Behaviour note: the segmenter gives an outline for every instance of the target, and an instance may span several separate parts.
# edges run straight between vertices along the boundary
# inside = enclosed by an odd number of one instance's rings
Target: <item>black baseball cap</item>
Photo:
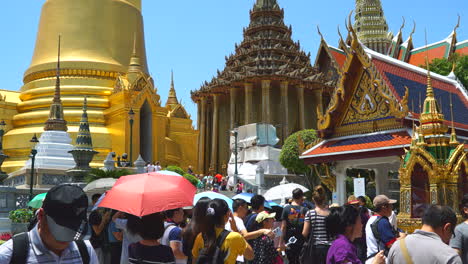
[[[42,207],[45,213],[49,230],[57,241],[69,242],[83,239],[87,232],[88,228],[87,218],[88,198],[81,188],[77,186],[69,184],[62,184],[54,187],[49,190],[44,200]]]

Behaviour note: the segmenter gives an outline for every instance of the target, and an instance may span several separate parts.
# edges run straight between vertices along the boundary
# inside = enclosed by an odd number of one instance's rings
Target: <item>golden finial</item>
[[[137,56],[137,52],[136,37],[136,32],[134,32],[133,46],[132,55],[133,56]]]
[[[411,38],[412,36],[415,32],[416,27],[416,23],[414,19],[413,21],[413,28],[411,32],[409,37]]]
[[[84,96],[83,108],[83,112],[86,113],[87,111],[87,95]]]
[[[427,76],[427,88],[426,97],[434,97],[430,72],[429,61],[427,51],[426,49],[426,60]],[[427,32],[425,29],[425,37],[426,47],[427,49]]]
[[[452,125],[451,131],[451,135],[449,144],[452,145],[458,145],[459,142],[458,142],[454,125],[454,120],[453,107],[452,94],[450,94],[450,101],[451,119],[451,127]]]
[[[356,41],[358,40],[357,35],[352,25],[352,21],[351,17],[352,17],[353,10],[351,10],[348,17],[348,31],[353,34],[352,35]]]
[[[453,62],[452,67],[452,68],[451,72],[455,72],[456,66],[456,62]]]
[[[402,17],[403,22],[402,23],[401,28],[400,26],[399,32],[401,33],[403,28],[405,27],[405,22],[406,22],[404,17]]]
[[[325,39],[324,38],[321,32],[318,23],[317,25],[317,29],[318,33],[321,37],[321,40]]]
[[[49,116],[48,120],[45,123],[44,130],[47,131],[53,130],[54,131],[67,131],[66,121],[64,119],[64,115],[63,106],[60,97],[60,59],[61,39],[61,35],[58,35],[58,53],[57,60],[56,79],[56,83],[54,96],[52,104],[50,105]]]
[[[460,24],[460,16],[461,15],[457,14],[458,18],[457,23],[453,30],[453,32],[456,32],[456,29],[459,28]]]
[[[58,52],[57,59],[56,78],[56,83],[55,92],[53,100],[53,102],[59,103],[61,102],[60,95],[60,59],[61,41],[61,36],[59,33],[58,38]]]
[[[345,42],[342,35],[340,31],[340,28],[338,24],[337,28],[339,37],[340,37],[340,41],[344,43]]]

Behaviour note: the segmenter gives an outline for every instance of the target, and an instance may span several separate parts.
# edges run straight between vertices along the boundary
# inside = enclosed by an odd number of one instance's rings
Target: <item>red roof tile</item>
[[[429,61],[431,61],[436,58],[444,58],[447,50],[447,45],[443,45],[441,46],[433,47],[429,47],[426,53],[426,50],[417,52],[418,53],[411,53],[409,60],[409,63],[413,65],[418,66],[425,65],[426,61],[426,56],[428,57]]]
[[[399,132],[384,134],[379,134],[372,136],[367,135],[362,135],[359,137],[338,140],[331,140],[327,141],[318,147],[310,149],[310,150],[302,155],[302,157],[324,154],[334,154],[338,155],[347,154],[342,152],[357,151],[363,152],[370,151],[377,151],[382,148],[393,147],[405,145],[409,145],[411,142],[411,138],[406,131]],[[371,140],[367,142],[366,138],[374,137],[378,136],[379,138]],[[379,140],[380,137],[383,140]],[[349,142],[342,142],[347,141]]]
[[[333,56],[338,64],[340,68],[344,66],[343,65],[346,59],[346,55],[343,54],[333,49],[330,49],[330,52]]]

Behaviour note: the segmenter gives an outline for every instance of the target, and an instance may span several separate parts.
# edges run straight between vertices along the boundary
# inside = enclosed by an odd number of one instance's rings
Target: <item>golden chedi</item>
[[[169,124],[169,110],[161,105],[147,67],[144,39],[143,20],[141,13],[141,0],[48,0],[43,4],[35,48],[30,67],[26,70],[23,80],[24,84],[20,91],[19,100],[12,95],[4,101],[9,101],[9,106],[16,103],[16,112],[11,110],[1,116],[8,124],[4,142],[5,152],[11,157],[2,165],[7,172],[11,172],[24,166],[31,148],[29,141],[34,133],[41,133],[49,113],[49,107],[54,96],[57,38],[60,34],[62,40],[60,79],[62,100],[65,118],[68,124],[68,131],[75,140],[79,127],[83,98],[87,96],[89,121],[95,149],[98,153],[91,166],[101,166],[106,154],[115,150],[119,156],[125,152],[130,154],[130,145],[133,145],[133,157],[134,161],[140,152],[141,143],[140,136],[151,137],[140,133],[140,109],[145,102],[150,102],[150,108],[146,107],[145,118],[152,121],[149,125],[154,130],[162,129],[168,132],[157,134],[163,140],[147,139],[143,142],[154,144],[167,142],[166,138],[171,139]],[[128,80],[130,85],[135,81],[140,84],[129,87],[130,92],[120,91],[124,95],[116,97],[114,89],[119,79],[127,79],[128,73],[137,70],[136,76],[145,80],[148,87],[141,89],[142,80]],[[160,160],[164,165],[167,152],[160,150],[154,153],[155,147],[145,150],[147,161]],[[131,107],[136,113],[133,134],[133,144],[130,144],[130,130],[128,126],[128,113]],[[178,165],[185,166],[195,164],[195,160],[187,160],[180,154]],[[191,125],[183,127],[189,135],[196,133],[191,124],[190,116],[186,115],[186,121]],[[151,89],[144,97],[139,95],[146,89]],[[137,62],[138,67],[132,66],[132,59]],[[137,102],[134,98],[138,96],[141,100]],[[164,144],[159,149],[167,149]]]

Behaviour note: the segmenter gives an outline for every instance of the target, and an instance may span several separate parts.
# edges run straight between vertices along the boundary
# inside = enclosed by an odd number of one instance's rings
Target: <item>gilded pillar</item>
[[[230,90],[230,128],[231,130],[234,129],[237,124],[236,123],[236,91],[234,87],[231,87]]]
[[[323,114],[323,109],[322,94],[322,90],[314,90],[313,96],[314,94],[314,101],[315,99],[317,109],[316,110]],[[315,115],[316,119],[315,122],[318,122],[318,112],[316,112]],[[317,124],[318,123],[315,123],[315,127]]]
[[[298,97],[299,111],[299,126],[301,130],[305,129],[305,118],[304,99],[304,85],[299,85],[297,88],[298,94],[297,92]]]
[[[244,83],[245,95],[245,125],[249,124],[253,122],[252,113],[253,110],[252,101],[253,84],[251,83]]]
[[[205,144],[206,128],[206,97],[202,97],[199,104],[201,109],[199,133],[199,145],[198,162],[198,166],[199,170],[203,173],[205,173],[205,150],[206,142]]]
[[[262,121],[265,123],[270,124],[272,123],[271,116],[270,90],[271,82],[270,80],[262,80],[261,85],[262,83]]]
[[[215,172],[219,172],[217,170],[218,167],[217,160],[218,141],[218,130],[219,102],[219,95],[214,93],[213,98],[213,109],[212,130],[212,143],[211,160],[210,167],[214,169]]]
[[[282,111],[282,124],[283,122],[282,129],[282,138],[284,141],[289,134],[289,111],[288,100],[288,85],[289,85],[288,81],[282,81],[280,85],[281,93],[281,100],[280,111]],[[282,144],[284,143],[283,141]]]

